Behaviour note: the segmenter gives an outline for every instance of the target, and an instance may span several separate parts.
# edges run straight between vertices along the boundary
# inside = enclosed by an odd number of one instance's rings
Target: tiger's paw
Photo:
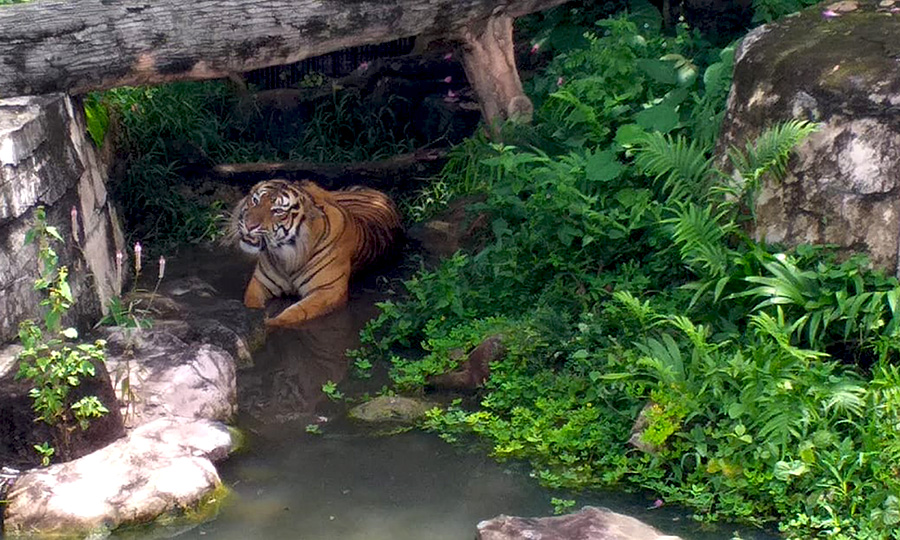
[[[297,328],[301,325],[303,321],[288,320],[280,317],[266,318],[264,322],[267,331],[272,331],[278,329],[284,329]]]

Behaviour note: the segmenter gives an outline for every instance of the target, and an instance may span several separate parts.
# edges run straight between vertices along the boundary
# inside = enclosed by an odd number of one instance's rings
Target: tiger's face
[[[237,229],[240,248],[247,253],[256,254],[263,250],[272,250],[295,243],[299,228],[305,218],[303,193],[287,182],[278,180],[258,183],[241,202],[238,208]]]

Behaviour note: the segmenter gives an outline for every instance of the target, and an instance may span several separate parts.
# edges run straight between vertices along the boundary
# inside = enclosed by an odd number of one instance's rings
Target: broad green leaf
[[[641,70],[654,80],[660,83],[673,85],[677,83],[677,73],[673,63],[660,60],[648,59],[639,59],[636,63]]]
[[[676,127],[679,122],[679,116],[674,107],[664,104],[659,104],[644,110],[636,114],[634,118],[638,125],[650,131],[658,131],[662,133],[667,133]]]
[[[618,128],[614,140],[619,145],[626,148],[630,147],[644,140],[647,133],[645,129],[636,124],[624,124]]]
[[[592,182],[607,182],[615,179],[619,177],[624,169],[624,166],[618,161],[614,152],[609,150],[593,153],[587,160],[585,167],[585,171],[587,179]]]

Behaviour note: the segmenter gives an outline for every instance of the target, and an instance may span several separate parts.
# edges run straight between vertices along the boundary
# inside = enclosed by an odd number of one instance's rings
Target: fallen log
[[[220,78],[254,69],[293,62],[353,46],[379,43],[414,35],[461,36],[471,28],[483,28],[493,16],[515,17],[561,4],[564,0],[196,0],[189,2],[176,0],[44,0],[0,7],[0,97],[68,91],[72,94],[124,85],[147,85],[179,80]]]
[[[248,187],[261,180],[279,177],[295,180],[308,179],[316,181],[330,189],[360,184],[378,188],[396,187],[413,184],[414,179],[425,177],[437,172],[446,160],[447,149],[421,149],[414,152],[398,155],[383,160],[348,163],[325,163],[300,161],[221,164],[213,167],[211,171],[212,175],[236,185]]]

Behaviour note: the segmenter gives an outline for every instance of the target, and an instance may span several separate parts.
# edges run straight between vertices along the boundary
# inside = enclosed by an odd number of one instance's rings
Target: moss
[[[136,540],[140,538],[147,538],[152,530],[155,537],[167,537],[166,532],[173,536],[193,528],[200,524],[211,521],[217,517],[220,509],[225,504],[234,496],[230,488],[220,483],[217,487],[207,494],[195,505],[189,508],[181,508],[166,513],[147,523],[123,526],[115,529],[115,537],[122,540]]]

